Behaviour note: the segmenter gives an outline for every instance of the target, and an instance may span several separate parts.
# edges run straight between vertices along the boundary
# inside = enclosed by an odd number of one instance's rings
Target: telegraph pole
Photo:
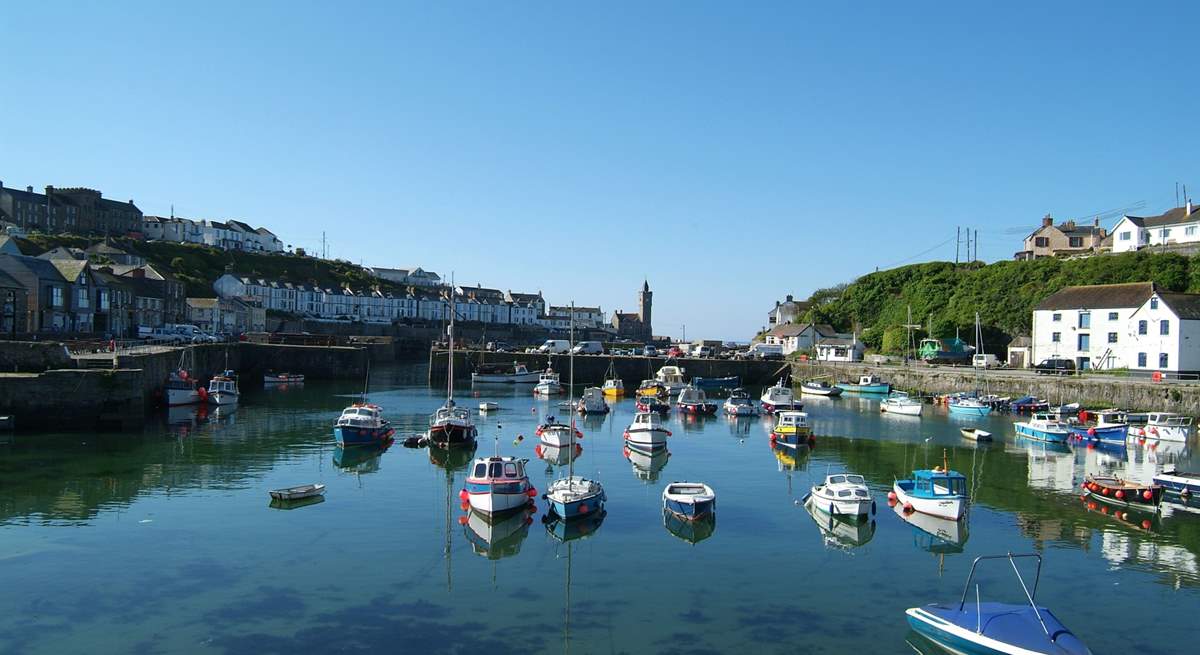
[[[957,266],[959,262],[959,248],[961,244],[961,227],[956,227],[956,248],[955,265]]]

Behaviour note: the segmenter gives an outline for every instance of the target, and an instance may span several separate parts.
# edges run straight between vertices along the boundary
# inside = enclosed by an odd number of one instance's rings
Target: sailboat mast
[[[453,398],[453,375],[454,353],[454,328],[456,309],[456,290],[453,271],[449,303],[450,315],[449,332],[448,330],[449,342],[449,351],[447,386],[447,405]]]
[[[576,413],[573,404],[574,362],[574,304],[571,300],[570,307],[570,322],[569,343],[570,347],[569,356],[569,393],[568,410],[571,414],[568,461],[569,459],[569,479],[574,477],[573,467],[574,457],[576,426]]]

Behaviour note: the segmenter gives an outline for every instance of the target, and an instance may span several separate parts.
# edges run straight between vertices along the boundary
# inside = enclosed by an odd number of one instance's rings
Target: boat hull
[[[846,392],[872,394],[887,394],[891,392],[891,385],[886,383],[880,384],[862,385],[851,383],[839,383],[837,387]]]
[[[385,442],[393,436],[395,430],[386,423],[382,426],[377,428],[361,428],[342,426],[335,426],[332,432],[338,445],[343,446],[378,445]]]
[[[1071,435],[1084,440],[1099,441],[1109,443],[1124,445],[1127,439],[1128,426],[1122,425],[1117,426],[1097,427],[1081,427],[1071,426],[1070,431]]]
[[[716,413],[718,406],[714,403],[687,403],[679,402],[677,407],[681,413],[697,415],[711,415]]]
[[[725,404],[724,408],[725,414],[732,416],[754,416],[758,414],[757,409],[751,405]]]
[[[470,507],[476,511],[487,515],[491,515],[505,512],[528,506],[536,495],[536,490],[526,482],[509,482],[497,484],[474,482],[468,479],[466,485],[466,490]]]
[[[959,433],[965,438],[980,442],[988,442],[992,441],[992,433],[976,429],[962,428]]]
[[[586,497],[564,502],[548,495],[546,497],[550,511],[558,517],[569,521],[590,516],[603,510],[606,494],[602,491]]]
[[[801,431],[777,432],[772,432],[770,438],[772,446],[780,446],[794,450],[800,446],[813,443],[814,439],[810,430],[806,429]]]
[[[1140,484],[1130,484],[1123,480],[1119,480],[1115,478],[1089,475],[1085,480],[1083,487],[1086,496],[1110,505],[1139,509],[1153,513],[1159,509],[1165,489],[1157,484],[1146,485]]]
[[[1130,429],[1129,433],[1140,438],[1151,439],[1156,439],[1162,441],[1186,442],[1190,432],[1190,428],[1179,427],[1175,426],[1160,426],[1149,425]]]
[[[777,412],[788,411],[803,411],[803,403],[795,401],[789,402],[771,402],[764,400],[761,403],[762,409],[765,414],[773,414]]]
[[[482,384],[537,384],[540,374],[536,372],[523,374],[472,374],[472,382]]]
[[[875,503],[873,499],[840,500],[813,493],[809,497],[815,508],[833,516],[855,516],[860,517],[869,515],[875,511]]]
[[[216,405],[231,405],[239,403],[239,394],[235,392],[229,392],[219,391],[217,392],[210,392],[208,398],[209,403]]]
[[[567,448],[572,444],[571,426],[555,426],[541,426],[537,429],[536,433],[539,438],[541,443],[549,447],[560,448]],[[577,432],[574,439],[579,439],[583,436]]]
[[[962,416],[981,417],[990,415],[992,408],[988,406],[974,407],[976,406],[963,406],[955,404],[948,405],[949,414]]]
[[[428,436],[433,445],[440,448],[461,447],[469,447],[476,444],[477,430],[474,425],[466,426],[454,424],[441,424],[432,426],[429,430]]]
[[[631,448],[643,451],[655,451],[667,448],[667,440],[669,432],[663,429],[634,429],[625,431],[624,438],[627,446]]]
[[[1050,443],[1061,444],[1066,444],[1071,433],[1069,430],[1057,431],[1049,431],[1033,427],[1029,423],[1019,422],[1014,424],[1014,430],[1018,436],[1026,438]]]
[[[923,404],[917,403],[881,403],[880,408],[881,412],[892,414],[907,416],[920,416],[923,411]]]
[[[960,496],[949,496],[933,498],[922,497],[911,493],[903,487],[899,480],[893,486],[893,491],[897,499],[897,503],[906,509],[910,508],[914,511],[940,518],[956,521],[965,514],[968,506],[967,500]]]
[[[166,401],[168,406],[178,406],[196,404],[200,402],[200,395],[198,389],[165,389],[165,395]]]
[[[984,620],[980,621],[975,604],[967,605],[961,610],[939,606],[906,609],[907,620],[912,629],[953,653],[970,655],[1090,655],[1090,650],[1061,624],[1046,608],[1038,606],[1036,616],[1030,606],[1003,605],[998,603],[982,603]],[[1056,636],[1053,642],[1046,638],[1038,619],[1038,615],[1047,623],[1047,629]],[[981,622],[985,626],[983,633],[977,632],[976,625]]]
[[[828,397],[838,396],[843,393],[843,389],[835,386],[825,387],[810,387],[801,385],[801,393],[805,395],[823,396]]]
[[[664,509],[679,517],[690,521],[702,519],[712,515],[715,511],[715,506],[716,502],[715,498],[700,500],[693,502],[685,502],[671,498],[666,498],[664,501]]]
[[[1153,476],[1153,482],[1163,488],[1166,492],[1178,495],[1184,495],[1195,496],[1200,495],[1200,473],[1173,472],[1169,473],[1164,472]]]

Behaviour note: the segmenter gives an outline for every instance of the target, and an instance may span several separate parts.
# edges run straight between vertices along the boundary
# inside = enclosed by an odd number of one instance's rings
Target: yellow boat
[[[666,400],[669,396],[669,392],[666,386],[654,379],[643,380],[637,391],[635,396],[640,400],[644,399],[649,400],[653,399],[658,400]]]
[[[602,390],[604,397],[609,398],[618,398],[623,397],[624,393],[623,381],[618,378],[614,378],[605,380]]]

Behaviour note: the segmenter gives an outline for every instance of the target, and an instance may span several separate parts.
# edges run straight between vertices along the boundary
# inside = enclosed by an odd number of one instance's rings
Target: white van
[[[580,341],[571,351],[576,354],[604,354],[604,349],[603,344],[599,341]]]
[[[555,339],[548,340],[538,348],[538,353],[553,354],[564,354],[569,353],[571,348],[569,340]]]
[[[999,366],[999,362],[995,354],[975,354],[973,357],[973,366],[977,368],[993,368]]]
[[[783,358],[783,346],[780,344],[768,344],[760,342],[752,345],[748,352],[748,357],[756,359],[779,359]]]

